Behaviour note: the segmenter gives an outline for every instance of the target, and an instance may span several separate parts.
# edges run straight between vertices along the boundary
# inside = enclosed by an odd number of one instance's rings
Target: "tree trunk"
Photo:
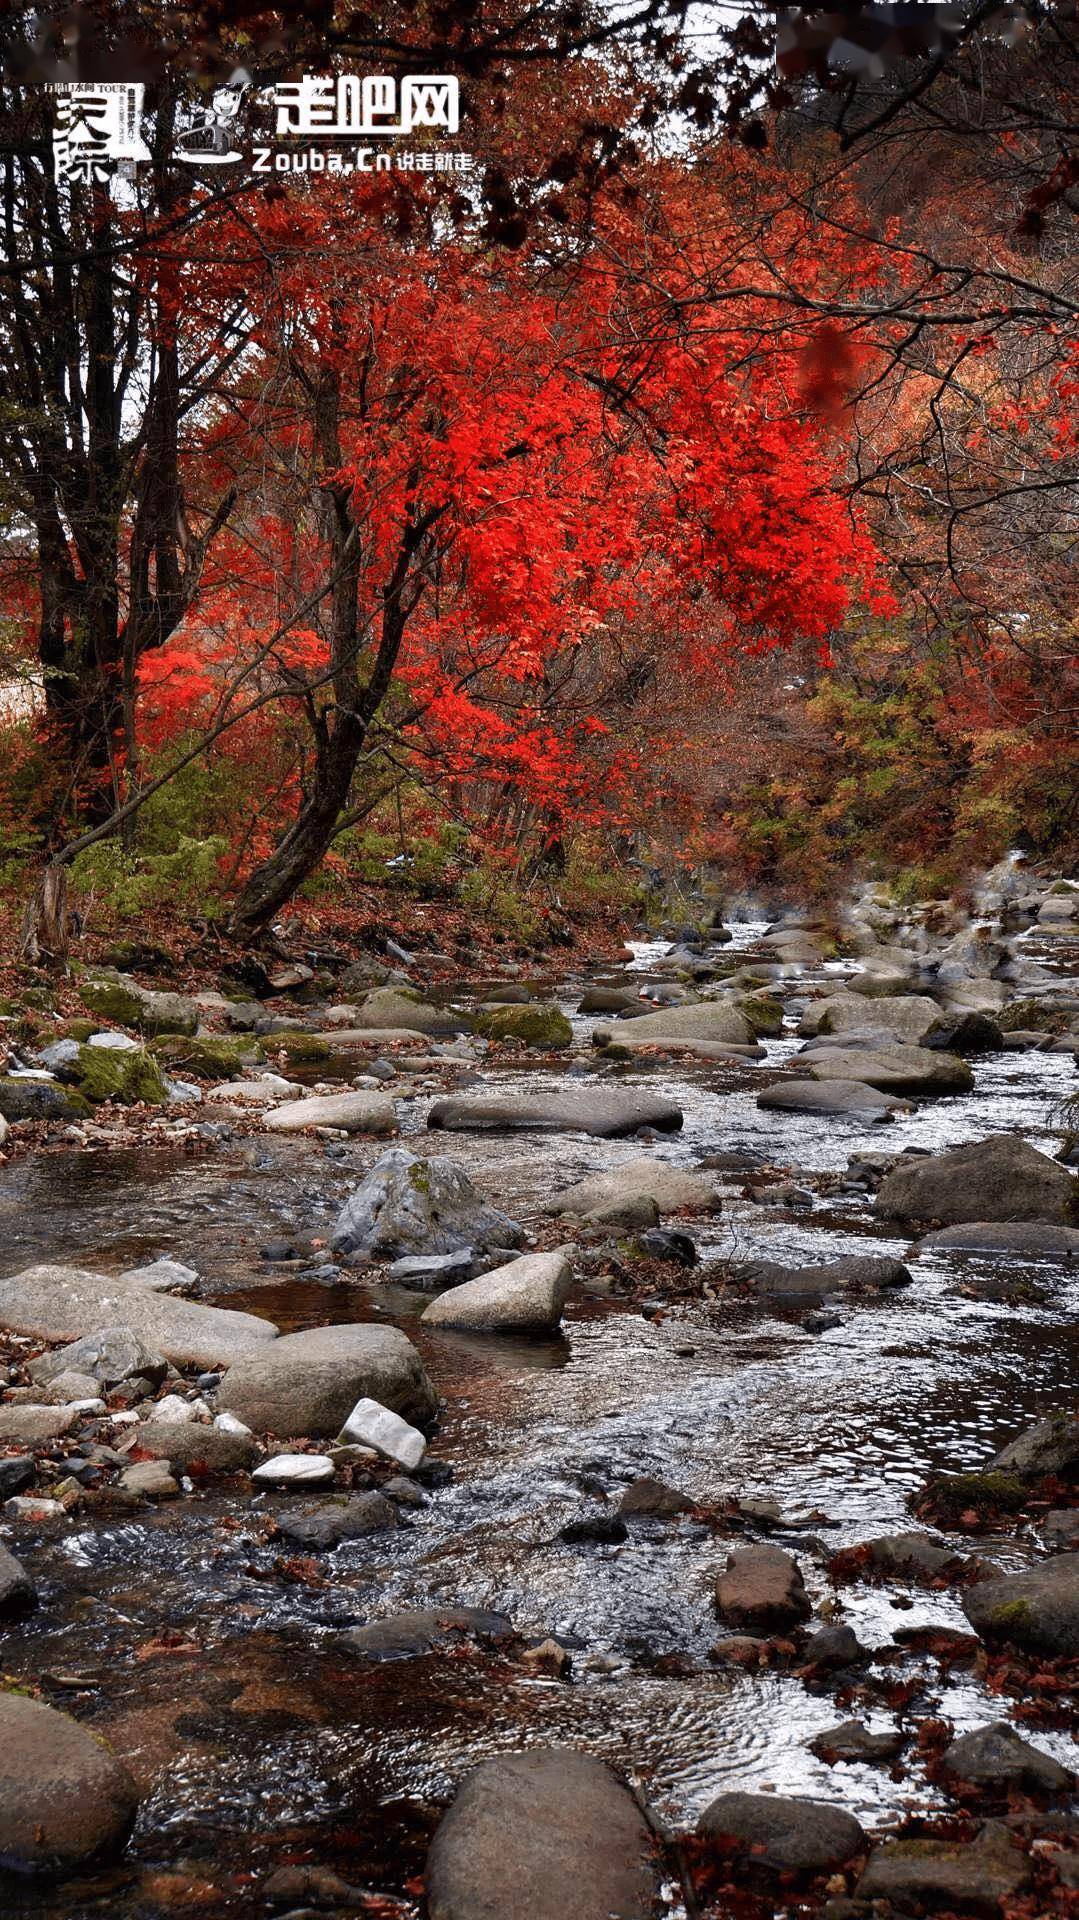
[[[60,967],[66,966],[69,944],[67,900],[67,866],[54,860],[46,869],[24,911],[19,940],[19,957],[34,965],[44,962]]]

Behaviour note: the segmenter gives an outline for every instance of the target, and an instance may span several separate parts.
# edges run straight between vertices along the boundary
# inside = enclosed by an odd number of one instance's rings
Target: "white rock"
[[[349,1132],[365,1132],[383,1136],[397,1132],[397,1118],[394,1102],[384,1094],[350,1091],[288,1102],[267,1114],[264,1123],[269,1130],[292,1132],[318,1127],[333,1127]]]
[[[133,1410],[120,1411],[109,1415],[110,1423],[114,1426],[128,1426],[138,1423],[140,1415]]]
[[[111,1030],[103,1030],[90,1036],[87,1044],[104,1049],[118,1051],[126,1051],[139,1050],[142,1043],[122,1032]]]
[[[5,1117],[0,1116],[0,1147],[2,1147],[7,1140],[10,1130],[9,1123]]]
[[[213,1089],[213,1099],[238,1106],[271,1107],[279,1103],[283,1097],[303,1094],[302,1086],[288,1081],[279,1076],[268,1076],[260,1080],[243,1080],[221,1083]]]
[[[161,1421],[176,1423],[192,1423],[196,1417],[196,1411],[194,1406],[177,1394],[170,1394],[150,1406],[146,1416],[148,1422]]]
[[[370,1449],[410,1471],[420,1465],[426,1450],[426,1442],[422,1433],[374,1399],[364,1397],[358,1401],[341,1430],[338,1439],[338,1446],[356,1445]]]
[[[67,1512],[61,1502],[47,1497],[21,1496],[13,1496],[4,1503],[3,1511],[14,1520],[20,1519],[35,1520],[62,1516]]]
[[[476,1279],[454,1287],[434,1300],[420,1316],[427,1323],[476,1332],[525,1332],[557,1329],[560,1323],[563,1305],[572,1285],[571,1246],[548,1253],[526,1255]]]
[[[333,1481],[336,1472],[333,1462],[326,1456],[302,1454],[279,1454],[253,1470],[252,1479],[261,1486],[289,1487],[294,1486],[321,1486]]]
[[[252,1435],[252,1429],[236,1416],[228,1412],[222,1412],[215,1416],[213,1422],[214,1426],[223,1431],[245,1437]]]

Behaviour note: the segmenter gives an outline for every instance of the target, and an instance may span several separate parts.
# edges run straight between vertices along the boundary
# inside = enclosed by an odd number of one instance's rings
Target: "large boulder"
[[[812,1114],[874,1122],[888,1120],[903,1107],[903,1102],[878,1091],[875,1087],[853,1079],[822,1082],[810,1079],[796,1078],[778,1081],[760,1092],[756,1103],[759,1109]]]
[[[744,1045],[752,1044],[756,1037],[749,1021],[733,1000],[706,1000],[676,1007],[671,1007],[614,1024],[605,1021],[594,1029],[593,1040],[597,1045],[608,1045],[611,1041],[632,1046],[636,1041],[651,1040],[652,1036],[703,1040]]]
[[[101,1738],[66,1714],[16,1691],[0,1691],[0,1861],[9,1868],[73,1867],[117,1850],[126,1839],[137,1809],[137,1791],[128,1770]]]
[[[490,1332],[526,1332],[553,1331],[560,1325],[562,1310],[574,1279],[568,1253],[561,1251],[526,1255],[474,1280],[453,1287],[425,1308],[422,1317],[425,1323],[462,1330]]]
[[[70,1122],[87,1118],[92,1111],[85,1099],[77,1092],[59,1085],[53,1080],[26,1075],[0,1075],[0,1118],[3,1122],[64,1120]]]
[[[37,1265],[0,1281],[0,1329],[49,1341],[73,1341],[122,1325],[153,1351],[175,1365],[208,1368],[226,1365],[274,1341],[278,1330],[271,1322],[250,1314],[178,1299],[126,1279],[63,1266]]]
[[[436,1398],[416,1350],[404,1334],[395,1328],[361,1322],[307,1330],[284,1336],[256,1354],[252,1353],[231,1366],[218,1392],[218,1406],[235,1414],[253,1431],[283,1438],[302,1436],[332,1438],[339,1433],[359,1399],[369,1396],[419,1427],[429,1428],[437,1408]]]
[[[991,1221],[1044,1221],[1062,1225],[1075,1215],[1077,1182],[1074,1175],[1016,1135],[1004,1134],[930,1157],[920,1155],[901,1160],[884,1179],[876,1197],[875,1210],[882,1217],[908,1221],[939,1221],[942,1225]]]
[[[794,1558],[778,1547],[756,1546],[731,1551],[725,1570],[716,1579],[716,1607],[718,1615],[726,1624],[752,1632],[770,1633],[799,1624],[810,1616],[811,1609],[800,1570]]]
[[[299,1132],[311,1127],[326,1127],[351,1133],[358,1132],[383,1136],[391,1135],[397,1131],[397,1117],[394,1101],[384,1094],[367,1091],[352,1090],[335,1094],[309,1097],[287,1102],[266,1114],[262,1123],[268,1131]]]
[[[600,1760],[575,1750],[554,1748],[489,1758],[468,1776],[435,1834],[428,1856],[426,1875],[429,1920],[504,1920],[527,1915],[529,1920],[651,1920],[660,1886],[654,1839],[639,1803]]]
[[[739,1851],[751,1858],[753,1864],[776,1873],[818,1873],[838,1867],[866,1849],[869,1841],[856,1818],[835,1806],[774,1795],[737,1792],[722,1795],[706,1808],[697,1825],[700,1835],[735,1843]]]
[[[469,1016],[456,1009],[439,1007],[424,1001],[420,995],[408,988],[382,986],[367,994],[357,1010],[355,1024],[357,1029],[398,1029],[435,1036],[452,1036],[468,1030],[471,1024]]]
[[[971,1731],[953,1740],[942,1755],[942,1763],[949,1774],[962,1781],[989,1788],[1004,1790],[1015,1787],[1050,1793],[1067,1792],[1075,1782],[1073,1774],[1048,1755],[1022,1739],[1007,1722],[998,1722]]]
[[[384,1152],[341,1210],[330,1238],[335,1251],[345,1254],[366,1254],[377,1259],[394,1260],[402,1256],[447,1254],[467,1248],[477,1251],[491,1247],[516,1248],[525,1244],[524,1228],[482,1198],[463,1169],[447,1156],[420,1157],[402,1146]]]
[[[843,991],[811,1003],[806,1009],[799,1023],[798,1032],[803,1037],[849,1033],[893,1036],[898,1041],[914,1045],[922,1044],[942,1015],[938,1004],[926,996],[905,993],[892,996],[876,996],[868,1003],[864,994]]]
[[[569,1021],[558,1006],[534,1002],[527,1005],[508,1005],[495,1008],[477,1017],[474,1024],[477,1030],[488,1038],[498,1041],[514,1040],[536,1050],[564,1050],[572,1044],[572,1028]]]
[[[628,1088],[599,1087],[491,1096],[448,1097],[436,1100],[428,1111],[427,1127],[454,1130],[510,1130],[581,1131],[601,1138],[631,1135],[644,1125],[663,1132],[678,1131],[683,1123],[682,1110],[673,1100]]]
[[[642,1154],[617,1167],[590,1177],[556,1194],[543,1211],[550,1214],[581,1218],[600,1213],[609,1218],[612,1209],[639,1201],[652,1201],[660,1213],[718,1213],[721,1209],[721,1198],[711,1178],[704,1174],[676,1166],[665,1160]]]
[[[812,1048],[797,1056],[798,1069],[816,1080],[831,1082],[861,1082],[887,1094],[932,1097],[968,1092],[974,1087],[974,1077],[970,1064],[956,1055],[898,1043],[892,1045]]]
[[[80,1045],[71,1073],[78,1092],[93,1105],[113,1101],[126,1104],[163,1104],[168,1097],[166,1086],[156,1061],[147,1050],[138,1046],[121,1049],[92,1044]]]
[[[1051,1557],[1022,1573],[1008,1574],[972,1586],[963,1596],[963,1609],[976,1633],[991,1644],[1004,1643],[1036,1655],[1079,1656],[1079,1552]]]

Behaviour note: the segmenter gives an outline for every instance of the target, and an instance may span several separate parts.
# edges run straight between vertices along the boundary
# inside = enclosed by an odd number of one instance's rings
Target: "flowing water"
[[[847,1713],[794,1676],[710,1668],[713,1581],[729,1544],[700,1519],[635,1523],[621,1546],[567,1546],[558,1531],[643,1473],[677,1486],[705,1507],[737,1495],[774,1497],[783,1521],[770,1536],[797,1553],[815,1602],[829,1600],[823,1561],[839,1547],[911,1525],[907,1500],[932,1470],[977,1467],[1022,1426],[1071,1401],[1076,1376],[1079,1276],[1064,1267],[922,1255],[905,1292],[843,1302],[841,1325],[814,1337],[795,1314],[726,1297],[685,1299],[659,1314],[590,1295],[569,1309],[562,1337],[535,1341],[470,1338],[422,1326],[423,1297],[349,1278],[330,1286],[259,1259],[258,1247],[280,1234],[324,1236],[340,1201],[379,1149],[352,1141],[344,1151],[267,1136],[223,1141],[212,1154],[94,1152],[15,1161],[0,1188],[0,1271],[48,1258],[111,1270],[166,1252],[199,1268],[204,1298],[266,1314],[284,1329],[374,1317],[402,1325],[417,1342],[445,1409],[433,1454],[454,1476],[400,1527],[296,1566],[264,1534],[273,1499],[212,1489],[162,1511],[21,1531],[17,1545],[43,1597],[28,1626],[5,1636],[4,1664],[109,1736],[148,1788],[123,1866],[63,1886],[22,1888],[14,1911],[60,1920],[107,1914],[137,1920],[171,1910],[177,1887],[207,1886],[205,1914],[262,1914],[256,1878],[283,1860],[314,1858],[410,1910],[428,1834],[464,1769],[482,1755],[530,1744],[577,1743],[616,1762],[672,1825],[689,1824],[719,1790],[768,1787],[843,1803],[875,1830],[935,1798],[917,1767],[825,1766],[805,1743]],[[761,1067],[704,1064],[619,1070],[621,1083],[664,1088],[685,1110],[684,1132],[654,1145],[516,1134],[438,1137],[501,1206],[533,1220],[553,1188],[647,1150],[692,1165],[704,1153],[747,1146],[794,1173],[834,1173],[864,1149],[937,1148],[1011,1129],[1052,1150],[1060,1102],[1076,1085],[1068,1055],[1005,1054],[978,1061],[973,1095],[931,1103],[885,1127],[757,1110]],[[894,1586],[842,1589],[839,1614],[881,1656],[879,1697],[861,1715],[874,1730],[896,1724],[883,1683],[916,1674],[915,1715],[938,1710],[963,1729],[1007,1712],[972,1679],[896,1649],[897,1629],[964,1623],[955,1595]],[[529,1635],[558,1635],[574,1654],[570,1682],[529,1674],[515,1660],[476,1651],[364,1666],[341,1655],[334,1632],[411,1606],[493,1606]],[[850,1252],[904,1254],[908,1243],[882,1230],[860,1193],[830,1193],[797,1213],[754,1204],[737,1176],[723,1177],[724,1214],[691,1227],[704,1256],[814,1260]],[[541,1070],[484,1068],[485,1085],[510,1089],[562,1080]],[[430,1095],[420,1090],[400,1108],[406,1137],[422,1136]],[[1021,1538],[978,1547],[1003,1565],[1020,1564],[1036,1547]],[[1079,1751],[1062,1733],[1038,1733],[1039,1745],[1076,1765]],[[768,1045],[768,1065],[787,1059],[796,1044],[790,1033]],[[646,973],[662,956],[642,947],[630,971]],[[987,1297],[977,1280],[1024,1282]],[[561,983],[570,1010],[582,982]]]

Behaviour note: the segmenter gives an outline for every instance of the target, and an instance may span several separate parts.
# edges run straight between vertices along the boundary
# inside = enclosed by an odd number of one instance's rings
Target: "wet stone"
[[[1029,1866],[1023,1852],[1000,1823],[988,1824],[972,1844],[926,1838],[889,1840],[874,1849],[855,1890],[858,1901],[882,1900],[896,1903],[902,1911],[913,1900],[992,1914],[1021,1891],[1029,1879]]]
[[[34,1606],[37,1600],[37,1593],[33,1582],[20,1561],[0,1542],[0,1616],[8,1616],[22,1612]]]
[[[896,1758],[902,1750],[904,1743],[903,1736],[896,1731],[873,1733],[858,1720],[848,1720],[821,1733],[808,1742],[809,1749],[828,1764],[839,1762],[881,1764]]]
[[[734,1792],[720,1796],[707,1807],[698,1824],[699,1835],[736,1843],[754,1866],[778,1873],[817,1873],[841,1866],[867,1848],[868,1840],[858,1821],[841,1809],[816,1802],[771,1795]]]
[[[397,1505],[380,1493],[368,1492],[324,1504],[313,1510],[276,1516],[276,1533],[291,1544],[305,1551],[328,1551],[342,1542],[395,1528],[398,1524]]]
[[[377,1662],[407,1659],[427,1654],[441,1647],[469,1641],[498,1644],[513,1637],[513,1626],[507,1616],[488,1610],[448,1605],[438,1609],[420,1609],[388,1617],[348,1631],[339,1636],[338,1644],[345,1650],[363,1659]]]
[[[811,1609],[800,1570],[794,1558],[777,1547],[755,1546],[730,1553],[725,1571],[716,1578],[716,1607],[720,1618],[729,1625],[767,1632],[779,1630],[799,1624],[810,1616]]]
[[[968,1732],[952,1742],[941,1758],[947,1772],[963,1782],[1004,1791],[1013,1786],[1045,1793],[1067,1792],[1074,1783],[1074,1775],[1052,1758],[1024,1740],[1005,1721]]]

